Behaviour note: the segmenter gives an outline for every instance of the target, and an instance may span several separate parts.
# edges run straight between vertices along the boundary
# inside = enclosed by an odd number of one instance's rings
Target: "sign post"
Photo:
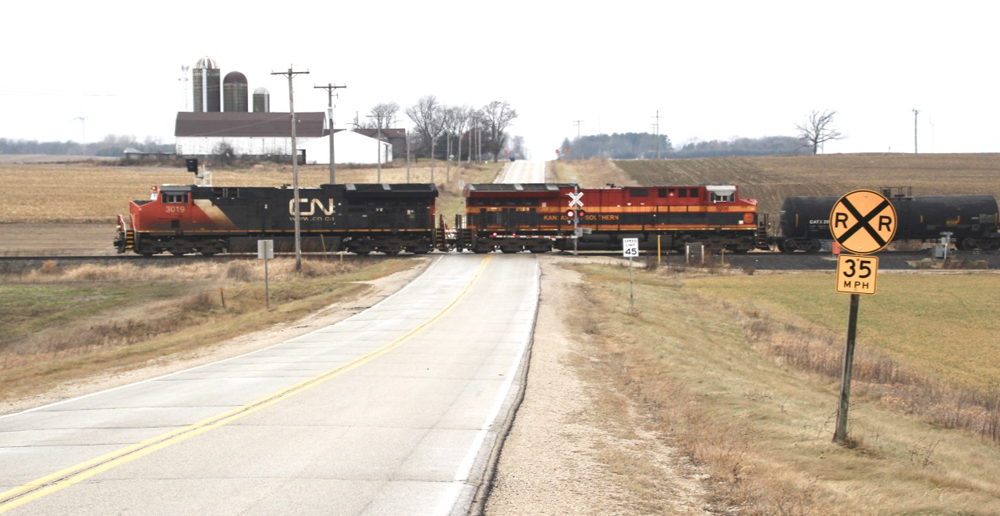
[[[831,210],[830,229],[835,242],[844,250],[854,254],[850,255],[842,254],[838,256],[836,292],[851,294],[846,348],[843,357],[842,380],[834,441],[840,443],[846,443],[849,404],[860,295],[872,295],[876,294],[878,259],[870,255],[884,248],[892,239],[896,231],[898,219],[894,208],[888,199],[880,193],[870,190],[855,190],[840,198]]]
[[[634,292],[633,269],[633,258],[639,255],[638,242],[638,238],[622,238],[623,246],[623,256],[629,258],[630,286],[630,296],[629,315],[634,314]]]
[[[265,295],[266,309],[269,310],[269,286],[268,259],[274,259],[273,240],[258,240],[258,259],[264,260],[265,276]]]

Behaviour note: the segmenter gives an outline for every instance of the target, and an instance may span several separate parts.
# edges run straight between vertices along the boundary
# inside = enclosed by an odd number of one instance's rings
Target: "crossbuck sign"
[[[567,193],[571,199],[569,203],[569,207],[575,207],[582,208],[584,205],[581,199],[583,198],[584,192],[580,192],[576,193],[572,192]]]

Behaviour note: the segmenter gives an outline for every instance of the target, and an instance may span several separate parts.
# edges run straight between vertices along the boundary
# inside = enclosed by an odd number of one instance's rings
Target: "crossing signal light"
[[[566,217],[570,219],[583,219],[586,213],[582,210],[568,209],[566,212]]]
[[[571,219],[574,218],[575,214],[575,210],[571,209],[568,209],[566,213],[566,216]]]
[[[584,218],[585,214],[586,214],[584,210],[580,209],[581,210],[577,210],[577,218],[582,219]]]

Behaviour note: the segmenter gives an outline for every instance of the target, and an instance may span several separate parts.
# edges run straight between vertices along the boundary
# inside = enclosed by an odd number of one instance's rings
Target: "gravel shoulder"
[[[669,438],[646,429],[642,418],[630,400],[616,390],[601,363],[605,352],[593,344],[574,337],[563,316],[573,298],[572,291],[582,280],[578,274],[561,266],[573,258],[551,256],[542,258],[541,300],[532,349],[525,395],[501,453],[492,490],[484,512],[491,516],[547,514],[595,515],[668,513],[673,514],[710,514],[705,477],[669,444]]]

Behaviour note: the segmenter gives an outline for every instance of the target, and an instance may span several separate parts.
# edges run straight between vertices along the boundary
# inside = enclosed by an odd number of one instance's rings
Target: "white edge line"
[[[481,427],[476,434],[467,452],[457,470],[454,479],[449,484],[435,508],[433,515],[440,516],[451,514],[459,500],[462,491],[470,477],[471,471],[480,452],[487,435],[496,422],[497,417],[507,398],[516,375],[532,337],[532,332],[530,327],[529,332],[525,337],[507,375],[502,387]],[[532,290],[534,295],[533,321],[537,316],[540,286],[540,264],[536,258],[535,267],[535,282]]]
[[[264,348],[214,362],[135,382],[59,401],[13,413],[0,415],[1,419],[44,410],[61,405],[105,394],[119,390],[157,381],[174,376],[179,375],[242,358],[286,344],[290,341],[312,335],[333,325],[328,325],[312,331],[272,345]],[[418,276],[397,291],[364,310],[333,324],[338,324],[352,319],[363,314],[369,310],[376,307],[408,289],[417,282],[442,260],[443,256],[439,257]]]

